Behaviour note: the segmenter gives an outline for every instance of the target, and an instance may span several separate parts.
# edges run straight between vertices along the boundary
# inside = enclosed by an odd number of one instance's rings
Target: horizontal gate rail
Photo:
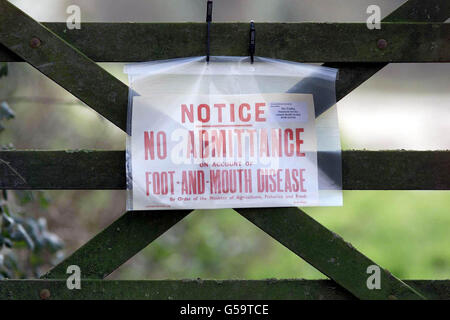
[[[0,189],[26,189],[30,190],[63,189],[125,189],[125,151],[0,151]],[[343,189],[348,190],[450,190],[450,151],[343,151]],[[319,158],[327,155],[319,152]]]
[[[257,55],[266,57],[307,62],[444,62],[450,60],[450,46],[448,40],[450,33],[450,25],[437,23],[382,23],[381,30],[369,30],[365,23],[257,23],[258,36]],[[93,60],[99,62],[135,62],[191,56],[201,56],[205,55],[204,40],[207,34],[203,23],[82,23],[81,29],[68,30],[65,23],[42,23],[47,27]],[[244,56],[248,55],[248,23],[214,23],[211,32],[211,55]],[[22,59],[5,48],[0,49],[0,61],[22,61]],[[386,48],[377,48],[378,39],[385,39],[388,44]]]
[[[66,280],[12,280],[2,281],[0,288],[0,299],[18,299],[37,300],[45,298],[52,300],[65,299],[94,300],[98,299],[125,300],[131,299],[136,300],[208,300],[212,299],[221,300],[317,300],[325,299],[330,300],[354,300],[354,296],[331,280],[295,280],[283,279],[279,280],[269,279],[267,280],[225,280],[221,281],[209,280],[146,280],[131,281],[115,280],[81,280],[81,290],[67,290]],[[450,280],[403,280],[409,286],[433,299],[440,300],[450,299]]]

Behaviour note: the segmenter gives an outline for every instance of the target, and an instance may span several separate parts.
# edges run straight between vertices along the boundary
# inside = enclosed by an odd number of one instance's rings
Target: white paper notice
[[[312,95],[302,94],[252,94],[248,95],[160,95],[134,97],[132,109],[132,135],[129,143],[131,162],[128,175],[132,178],[131,206],[133,210],[192,209],[254,207],[305,206],[318,205],[318,187],[317,154],[314,108]]]

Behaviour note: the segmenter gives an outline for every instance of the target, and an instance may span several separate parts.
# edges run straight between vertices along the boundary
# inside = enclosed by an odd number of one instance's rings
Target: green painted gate
[[[109,281],[104,278],[191,212],[187,211],[171,211],[128,212],[38,280],[0,280],[0,299],[297,299],[450,299],[450,281],[402,281],[381,267],[381,290],[369,290],[366,285],[368,266],[376,264],[335,233],[327,229],[298,208],[235,209],[240,214],[330,278],[330,280],[172,281]],[[203,55],[203,46],[199,39],[205,39],[204,23],[83,23],[82,29],[66,32],[66,23],[39,23],[5,0],[0,0],[0,62],[26,61],[123,130],[126,123],[128,87],[98,66],[96,62],[133,62]],[[409,0],[385,19],[380,30],[368,30],[365,24],[353,23],[258,23],[258,55],[304,62],[322,62],[341,71],[337,84],[337,100],[341,99],[389,63],[396,62],[450,62],[450,24],[443,24],[450,16],[450,0]],[[0,151],[0,189],[125,189],[125,151]],[[450,190],[450,151],[343,151],[343,188],[349,190]],[[248,23],[216,23],[212,31],[211,53],[215,55],[247,55]],[[66,270],[69,265],[78,265],[82,271],[82,290],[68,290],[66,286]],[[378,46],[380,38],[387,41],[387,47]]]

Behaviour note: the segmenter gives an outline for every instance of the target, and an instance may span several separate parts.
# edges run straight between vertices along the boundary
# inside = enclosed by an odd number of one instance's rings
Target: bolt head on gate
[[[377,47],[382,50],[386,48],[388,44],[388,42],[384,39],[379,39],[377,42]]]
[[[33,48],[38,48],[41,44],[41,40],[39,38],[35,37],[33,37],[30,41],[30,46]]]
[[[39,295],[42,300],[46,300],[49,299],[51,294],[50,293],[49,289],[42,289],[39,294]]]

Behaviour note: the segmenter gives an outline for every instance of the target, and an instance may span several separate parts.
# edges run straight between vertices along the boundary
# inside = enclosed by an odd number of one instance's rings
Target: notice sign
[[[247,207],[296,206],[309,206],[318,205],[318,181],[315,115],[312,94],[250,94],[246,95],[162,95],[138,96],[133,98],[131,137],[128,144],[128,177],[132,179],[129,203],[133,210],[230,208]]]

